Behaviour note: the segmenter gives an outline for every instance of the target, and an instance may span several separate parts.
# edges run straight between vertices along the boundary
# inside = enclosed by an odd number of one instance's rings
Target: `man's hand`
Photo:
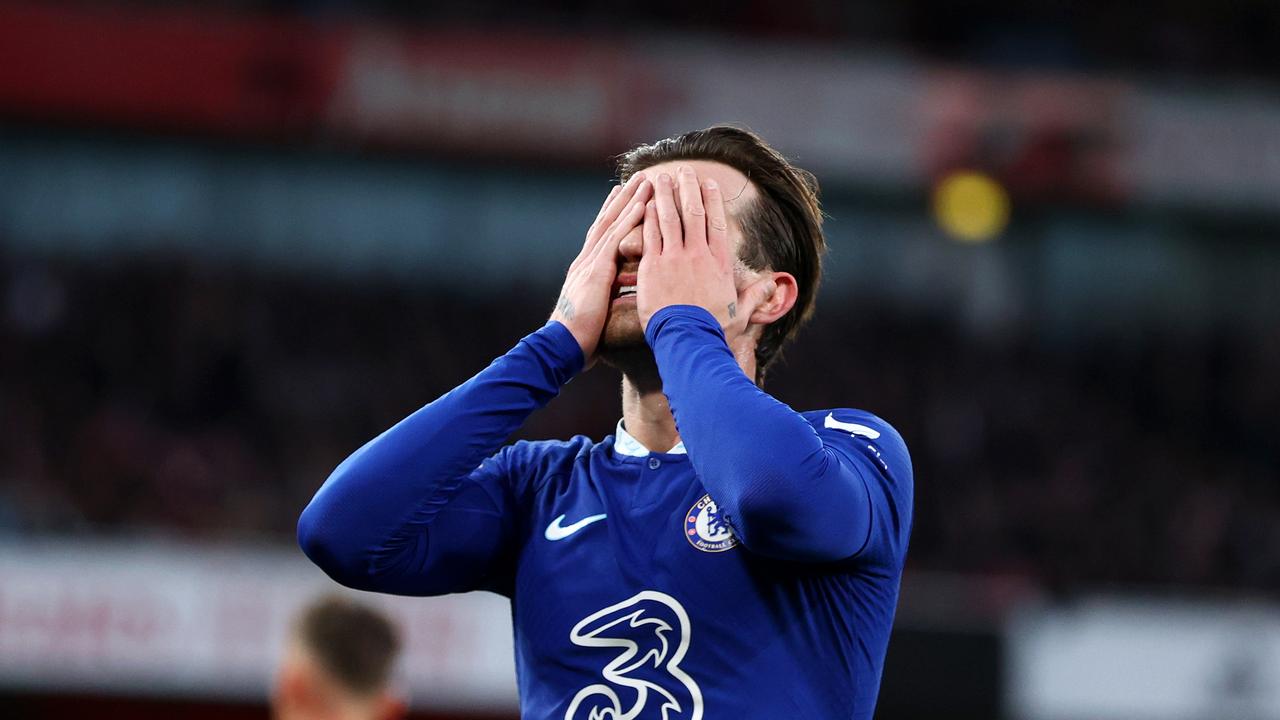
[[[610,308],[612,288],[617,273],[618,244],[643,221],[645,205],[652,192],[652,184],[640,173],[633,175],[625,186],[615,186],[606,199],[596,219],[588,230],[583,248],[571,265],[551,319],[560,322],[570,331],[581,347],[585,358],[584,368],[592,365]]]
[[[680,304],[697,305],[715,315],[730,342],[746,330],[749,308],[741,308],[734,275],[736,256],[729,240],[725,204],[718,183],[707,177],[701,183],[691,167],[681,166],[678,185],[665,172],[655,180],[654,199],[646,205],[643,230],[643,255],[639,265],[637,285],[637,307],[642,327],[646,329],[653,314],[663,307]]]

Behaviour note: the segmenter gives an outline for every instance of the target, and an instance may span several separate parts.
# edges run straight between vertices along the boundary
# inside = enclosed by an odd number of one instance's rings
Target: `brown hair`
[[[370,607],[337,595],[330,595],[322,598],[306,608],[298,619],[295,630],[298,638],[306,649],[332,677],[351,692],[361,695],[371,695],[386,686],[400,645],[396,628],[382,613]]]
[[[682,160],[705,160],[719,162],[741,171],[758,190],[760,199],[738,215],[745,236],[738,255],[748,268],[759,271],[769,269],[791,273],[797,280],[798,294],[795,306],[784,316],[765,328],[755,350],[758,382],[762,382],[767,368],[779,358],[782,349],[812,315],[822,272],[822,259],[826,249],[816,178],[812,174],[795,166],[752,131],[730,126],[717,125],[637,147],[621,156],[618,163],[619,176],[624,181],[636,172],[661,163]]]

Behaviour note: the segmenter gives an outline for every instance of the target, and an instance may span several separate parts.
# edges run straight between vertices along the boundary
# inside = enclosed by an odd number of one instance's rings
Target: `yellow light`
[[[969,243],[979,243],[992,240],[1003,232],[1009,221],[1010,205],[1009,196],[1000,184],[985,174],[972,171],[958,171],[944,178],[935,188],[932,200],[932,207],[935,220],[946,233],[958,241]]]

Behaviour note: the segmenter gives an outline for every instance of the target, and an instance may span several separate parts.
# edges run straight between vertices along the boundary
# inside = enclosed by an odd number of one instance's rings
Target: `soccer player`
[[[389,690],[389,678],[399,647],[398,633],[390,620],[373,608],[338,596],[325,596],[306,607],[295,621],[277,675],[271,699],[274,720],[395,720],[405,716],[404,702]]]
[[[864,411],[842,408],[797,412],[761,389],[765,372],[813,309],[825,247],[815,181],[750,132],[718,126],[635,148],[619,164],[624,184],[610,192],[570,268],[550,320],[468,381],[417,411],[361,448],[335,470],[299,519],[299,540],[306,554],[337,581],[353,587],[412,596],[486,589],[511,597],[522,717],[563,720],[872,718],[911,525],[913,478],[905,443],[886,422]],[[598,359],[622,371],[622,420],[611,437],[501,444],[527,417]],[[850,347],[848,372],[859,372],[856,347]]]

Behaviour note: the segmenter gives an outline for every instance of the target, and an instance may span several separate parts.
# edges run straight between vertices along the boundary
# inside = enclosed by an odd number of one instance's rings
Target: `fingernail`
[[[706,188],[710,190],[715,190],[718,186],[716,182],[713,179],[707,178],[704,182]]]
[[[660,177],[660,181],[664,184],[669,184],[673,181],[669,174],[663,172]]]

